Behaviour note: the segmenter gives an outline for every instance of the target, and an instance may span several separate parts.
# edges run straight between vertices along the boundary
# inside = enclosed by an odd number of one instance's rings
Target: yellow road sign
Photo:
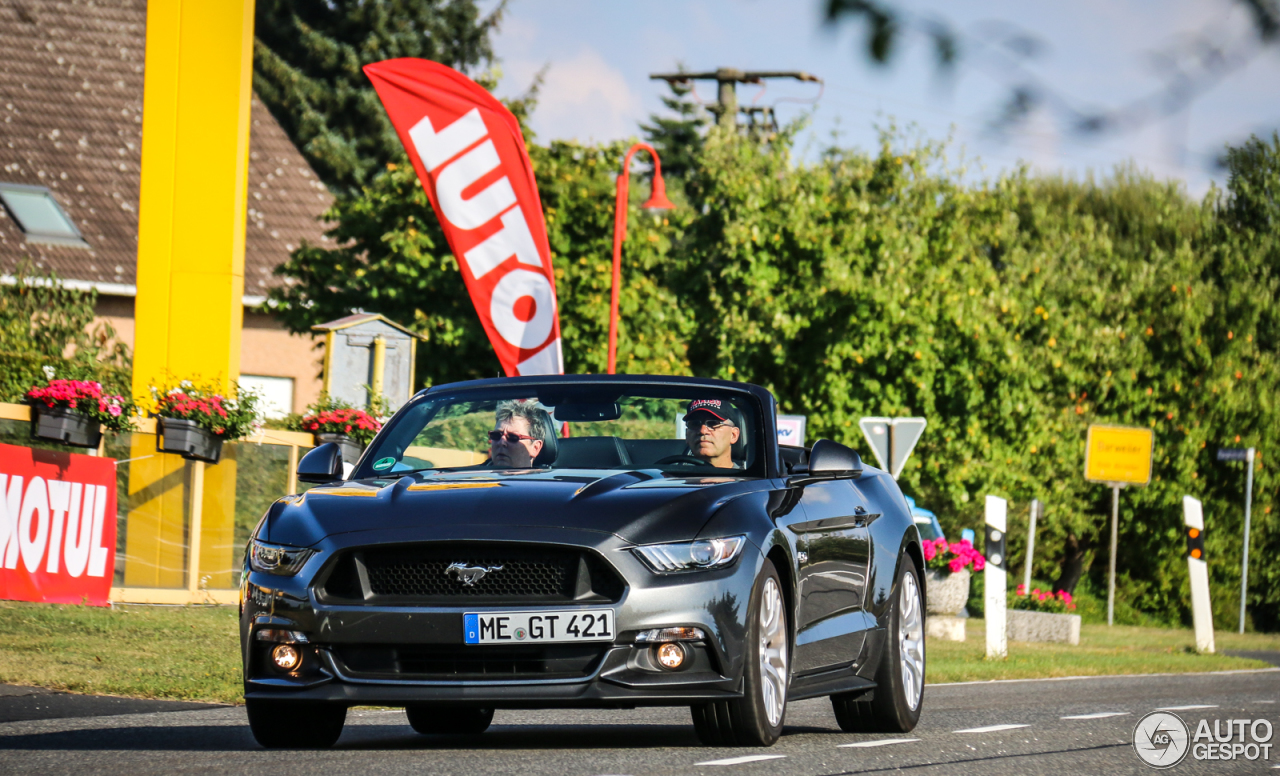
[[[1089,481],[1146,485],[1150,481],[1154,433],[1149,428],[1091,425],[1088,430],[1085,470],[1085,478]]]

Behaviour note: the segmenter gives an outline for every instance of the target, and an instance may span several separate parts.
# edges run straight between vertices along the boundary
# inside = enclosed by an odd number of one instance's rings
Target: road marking
[[[996,732],[1014,729],[1029,727],[1029,724],[1000,724],[988,726],[968,729],[955,730],[953,733],[981,733]]]
[[[1280,667],[1272,667],[1261,669],[1243,669],[1220,671],[1177,673],[1162,673],[1119,675],[1099,675],[990,680],[976,680],[959,682],[933,683],[932,687],[1004,684],[1021,683],[1078,681],[1105,680],[1127,680],[1153,678],[1175,677],[1182,678],[1196,676],[1207,676],[1257,673],[1280,672]]]
[[[1161,707],[1156,709],[1156,711],[1180,711],[1206,709],[1219,708],[1219,705],[1181,705],[1183,706]]]
[[[1129,715],[1131,712],[1098,712],[1088,714],[1065,716],[1059,718],[1063,720],[1087,720]]]
[[[922,739],[916,738],[907,738],[905,739],[888,739],[868,741],[857,742],[838,745],[839,748],[866,748],[907,743],[920,741]]]
[[[695,766],[727,766],[769,760],[786,758],[786,755],[749,755],[737,757],[696,763]]]
[[[1265,704],[1273,704],[1277,702],[1274,700],[1258,700],[1260,701],[1256,701],[1256,703]]]

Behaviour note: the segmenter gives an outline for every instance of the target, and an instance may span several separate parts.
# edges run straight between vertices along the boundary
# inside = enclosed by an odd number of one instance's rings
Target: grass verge
[[[927,680],[934,683],[1007,679],[1157,673],[1186,673],[1261,668],[1270,667],[1265,663],[1221,654],[1226,650],[1280,651],[1280,634],[1240,634],[1219,632],[1215,634],[1217,655],[1197,654],[1192,630],[1130,626],[1082,625],[1080,645],[1009,642],[1007,660],[985,661],[985,620],[971,618],[967,623],[966,642],[930,641],[927,645]]]
[[[179,607],[123,606],[103,608],[0,602],[0,683],[41,686],[65,691],[169,699],[241,702],[241,691],[236,610],[232,607]],[[1261,668],[1267,664],[1229,656],[1196,654],[1191,630],[1125,626],[1083,625],[1080,646],[1010,643],[1007,661],[985,661],[985,621],[970,619],[966,642],[929,641],[927,679],[931,683],[1063,676],[1193,672]],[[1280,651],[1280,635],[1217,633],[1217,649]]]
[[[234,607],[187,607],[119,606],[107,608],[0,602],[0,683],[31,685],[76,692],[151,698],[240,702],[242,693],[239,659],[237,612]]]

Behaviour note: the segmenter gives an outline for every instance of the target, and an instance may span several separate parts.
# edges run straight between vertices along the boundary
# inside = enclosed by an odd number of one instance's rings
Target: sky
[[[502,98],[521,95],[544,66],[547,74],[531,124],[540,141],[575,139],[586,142],[639,137],[639,123],[663,109],[664,82],[649,80],[649,73],[729,67],[760,70],[803,70],[823,78],[822,86],[785,80],[739,87],[740,103],[774,104],[782,122],[808,114],[809,127],[798,142],[797,153],[811,158],[837,138],[839,145],[873,152],[881,129],[892,123],[915,137],[950,141],[949,159],[965,158],[973,174],[992,177],[1025,163],[1037,172],[1100,177],[1129,162],[1159,178],[1178,179],[1197,198],[1226,179],[1218,162],[1225,146],[1280,129],[1280,43],[1264,50],[1254,45],[1249,18],[1239,0],[1078,0],[1074,3],[895,0],[916,22],[943,18],[961,35],[961,56],[954,69],[939,71],[922,24],[912,23],[888,66],[873,65],[865,54],[863,22],[848,20],[834,27],[823,22],[824,0],[646,0],[511,0],[493,46],[503,74],[496,93]],[[1049,89],[1056,103],[1078,111],[1119,108],[1162,91],[1171,72],[1169,53],[1193,51],[1202,40],[1233,41],[1230,52],[1254,53],[1179,110],[1154,116],[1122,131],[1087,135],[1074,130],[1069,111],[1042,107],[1017,126],[1002,126],[996,119],[1024,72]],[[1014,36],[1036,42],[1032,56],[1009,57],[999,43]],[[698,98],[714,102],[715,82],[698,83]],[[498,0],[481,0],[481,8],[492,9]],[[1178,59],[1184,70],[1192,59]]]

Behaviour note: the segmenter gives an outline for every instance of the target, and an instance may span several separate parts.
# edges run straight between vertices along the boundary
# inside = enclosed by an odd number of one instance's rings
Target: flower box
[[[102,438],[101,425],[97,420],[76,410],[63,407],[50,407],[35,403],[32,407],[33,418],[32,427],[33,438],[84,448],[98,448]]]
[[[223,442],[223,438],[200,426],[195,421],[163,417],[159,417],[157,423],[160,432],[157,437],[157,449],[162,452],[177,454],[188,460],[196,460],[214,464],[219,463]]]
[[[1019,609],[1007,609],[1006,630],[1007,638],[1011,641],[1034,642],[1054,642],[1078,645],[1080,637],[1081,616],[1072,614],[1060,614]]]
[[[54,368],[46,366],[44,370],[48,384],[32,386],[24,396],[32,407],[32,437],[82,448],[99,448],[104,429],[124,433],[133,429],[132,416],[136,406],[122,395],[111,395],[104,392],[101,383],[89,380],[55,379]]]
[[[315,433],[313,437],[317,446],[330,442],[338,444],[342,455],[342,460],[346,463],[353,465],[357,462],[364,449],[363,446],[345,434],[331,433]]]

